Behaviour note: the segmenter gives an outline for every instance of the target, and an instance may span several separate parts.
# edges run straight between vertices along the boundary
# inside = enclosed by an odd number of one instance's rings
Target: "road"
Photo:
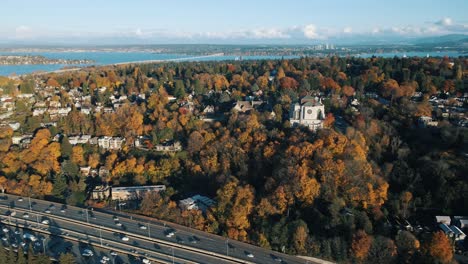
[[[128,218],[115,213],[92,211],[82,208],[65,205],[42,200],[23,198],[9,194],[0,199],[0,209],[1,221],[6,224],[23,225],[28,228],[63,236],[66,239],[74,239],[83,243],[91,243],[95,246],[107,248],[135,256],[138,260],[144,257],[156,262],[165,263],[291,263],[313,263],[294,256],[287,255],[236,241],[228,240],[226,238],[152,219],[146,219],[144,222],[133,217]],[[49,219],[49,224],[40,224],[45,219]],[[129,237],[128,241],[121,240],[124,236]],[[5,216],[12,212],[15,212],[13,216]],[[170,232],[174,232],[174,236],[167,236]],[[24,218],[25,212],[29,217]]]

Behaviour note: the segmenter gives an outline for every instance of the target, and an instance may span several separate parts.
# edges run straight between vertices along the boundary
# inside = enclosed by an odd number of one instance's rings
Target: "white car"
[[[118,256],[118,253],[114,251],[112,251],[111,250],[110,255],[114,256]]]
[[[143,225],[140,225],[140,229],[145,230],[147,229],[147,226]]]
[[[120,220],[119,219],[117,216],[113,216],[113,220],[116,221]]]
[[[115,222],[116,225],[120,227],[121,225],[122,227],[122,223],[118,222]]]
[[[47,219],[44,219],[44,221],[43,219],[41,223],[47,225],[51,222]]]
[[[142,261],[144,264],[150,264],[151,263],[149,259],[143,258]]]
[[[18,235],[21,233],[19,230],[15,230],[14,232],[17,236]]]
[[[23,216],[23,218],[29,218],[29,214],[28,213],[24,213]]]
[[[50,214],[52,212],[48,209],[47,209],[43,212]]]
[[[28,239],[32,241],[33,242],[37,240],[37,238],[33,235],[29,233],[25,233],[24,235],[23,233],[23,238],[26,239]]]
[[[129,237],[127,236],[122,236],[121,240],[127,242],[125,241],[129,241]]]
[[[246,253],[246,256],[250,258],[254,258],[254,255],[251,253]]]
[[[4,241],[8,241],[8,239],[9,238],[5,237],[0,238]]]
[[[89,257],[90,257],[94,255],[93,251],[89,249],[84,249],[82,253],[82,256]]]
[[[18,202],[23,202],[23,198],[21,196],[19,199],[18,197]]]
[[[4,228],[1,230],[5,233],[8,233],[9,231],[9,229],[8,228]]]
[[[166,238],[167,236],[169,238],[174,236],[175,235],[174,232],[169,232],[166,234]]]

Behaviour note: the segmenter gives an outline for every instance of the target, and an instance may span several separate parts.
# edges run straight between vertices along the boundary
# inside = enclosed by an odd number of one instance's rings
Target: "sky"
[[[75,1],[61,0],[2,0],[0,4],[0,43],[33,44],[37,43],[56,44],[155,44],[178,43],[275,44],[302,44],[322,42],[334,42],[357,39],[402,39],[450,34],[468,34],[468,0],[289,0],[285,1],[275,0],[172,0],[79,0]]]

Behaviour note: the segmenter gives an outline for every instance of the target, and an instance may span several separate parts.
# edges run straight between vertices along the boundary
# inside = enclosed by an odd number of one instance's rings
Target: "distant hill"
[[[414,44],[421,45],[435,45],[454,46],[458,46],[467,45],[468,43],[468,35],[460,34],[452,34],[448,35],[430,37],[420,38],[413,41]]]

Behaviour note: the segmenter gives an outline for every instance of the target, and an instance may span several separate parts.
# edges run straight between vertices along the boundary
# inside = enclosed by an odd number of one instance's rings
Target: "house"
[[[85,167],[80,167],[80,172],[82,176],[89,176],[90,174],[91,167],[89,166]]]
[[[35,108],[33,111],[33,116],[39,116],[44,114],[47,110],[46,108]]]
[[[462,241],[464,240],[466,236],[464,232],[457,227],[458,226],[451,225],[450,228],[452,230],[454,239],[456,240],[454,241]]]
[[[454,232],[452,230],[447,224],[441,223],[440,222],[439,227],[448,237],[452,237],[454,236]]]
[[[108,149],[115,150],[121,149],[122,145],[125,140],[124,138],[118,137],[113,137],[103,136],[98,139],[98,146],[104,149]]]
[[[12,123],[8,123],[8,126],[14,131],[18,130],[20,127],[20,123],[18,122],[10,122]]]
[[[324,106],[319,98],[310,96],[306,96],[301,99],[300,103],[292,105],[289,116],[290,116],[290,122],[292,126],[296,126],[300,125],[307,126],[309,129],[314,131],[323,127],[323,122],[325,114]]]
[[[164,185],[154,185],[152,186],[143,186],[121,187],[112,187],[111,190],[111,194],[112,200],[129,200],[142,199],[145,193],[150,192],[158,192],[166,190],[166,186]]]
[[[182,146],[181,146],[180,142],[177,141],[173,143],[172,142],[168,142],[161,144],[155,146],[155,150],[157,151],[168,152],[173,152],[180,151],[182,150]]]
[[[87,144],[91,138],[91,136],[89,135],[80,135],[82,136],[77,136],[69,137],[69,142],[71,145],[82,144]]]
[[[467,228],[468,228],[468,216],[454,216],[454,224],[460,228],[462,229]]]
[[[233,108],[236,111],[242,113],[247,113],[252,110],[256,107],[264,103],[262,102],[264,101],[255,101],[251,100],[253,101],[237,101]]]
[[[438,122],[432,120],[432,117],[426,116],[422,116],[418,118],[418,127],[422,128],[431,127],[436,127],[438,124]]]
[[[23,140],[26,139],[30,139],[30,141],[33,137],[33,135],[31,134],[26,134],[18,136],[13,136],[12,139],[12,144],[15,145],[20,145]]]
[[[450,216],[435,216],[436,220],[436,223],[440,224],[440,223],[444,224],[449,225],[451,224],[451,220]]]
[[[81,107],[81,108],[80,112],[86,115],[89,115],[91,112],[91,108],[89,107]]]
[[[112,137],[109,142],[109,149],[113,149],[116,150],[121,149],[122,145],[125,140],[124,138],[118,137]]]
[[[91,199],[96,200],[107,200],[109,196],[110,197],[111,190],[108,186],[104,186],[100,185],[94,188],[91,194]]]
[[[179,207],[183,210],[201,210],[202,212],[206,212],[206,211],[209,207],[213,206],[215,202],[211,199],[207,197],[199,195],[195,195],[195,196],[184,199],[179,201]]]

